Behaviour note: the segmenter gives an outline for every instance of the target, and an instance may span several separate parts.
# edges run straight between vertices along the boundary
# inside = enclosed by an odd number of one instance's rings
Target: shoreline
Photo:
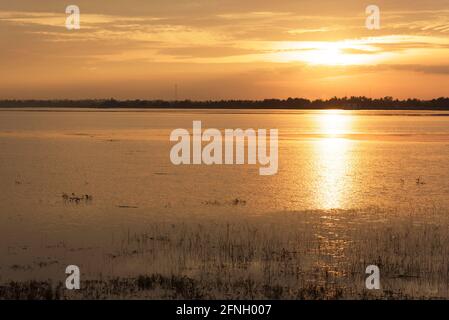
[[[223,111],[287,111],[294,113],[304,111],[383,111],[420,112],[434,111],[449,112],[449,106],[446,108],[419,108],[415,109],[411,108],[343,108],[310,108],[306,109],[302,108],[263,107],[198,107],[194,106],[190,107],[161,107],[157,106],[151,107],[116,107],[112,108],[108,107],[88,106],[90,107],[82,106],[77,107],[71,106],[50,106],[16,106],[12,107],[0,107],[0,112],[14,111],[45,112],[120,112],[124,111],[129,112],[160,111],[202,111],[206,110]],[[442,113],[444,114],[429,114],[429,116],[448,116],[449,114]],[[390,114],[381,114],[385,116]]]
[[[386,97],[374,99],[366,97],[344,97],[340,98],[334,97],[333,98],[324,100],[320,99],[311,100],[302,98],[247,100],[169,100],[155,99],[151,100],[129,99],[125,100],[107,99],[36,99],[38,100],[28,99],[23,100],[17,99],[0,99],[0,109],[17,108],[43,108],[56,109],[65,108],[80,108],[110,110],[123,108],[124,109],[217,109],[268,110],[326,110],[330,109],[353,110],[442,110],[449,111],[449,97],[442,97],[426,100],[414,98],[399,100],[392,97]]]

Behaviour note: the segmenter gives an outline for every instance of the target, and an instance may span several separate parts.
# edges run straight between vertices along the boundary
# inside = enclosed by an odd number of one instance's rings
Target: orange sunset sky
[[[173,99],[176,83],[179,99],[250,99],[299,97],[314,98],[353,95],[431,98],[449,95],[449,0],[350,1],[252,0],[123,0],[74,0],[70,2],[39,0],[0,1],[0,99],[20,98],[29,99],[66,98]],[[379,6],[381,15],[381,30],[368,30],[365,25],[365,8],[372,4]],[[67,5],[78,5],[81,11],[81,29],[69,31],[65,26]]]

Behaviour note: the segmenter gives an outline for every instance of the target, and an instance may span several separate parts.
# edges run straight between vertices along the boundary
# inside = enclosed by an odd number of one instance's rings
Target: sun
[[[329,43],[331,44],[327,44],[321,48],[313,49],[303,55],[303,59],[310,64],[315,65],[347,65],[356,64],[360,63],[360,55],[346,54],[340,46],[333,43]]]
[[[343,66],[348,65],[355,65],[370,64],[378,60],[380,57],[379,53],[376,48],[366,43],[354,40],[346,40],[344,41],[333,41],[299,42],[292,42],[284,44],[277,54],[277,59],[286,62],[296,62],[301,61],[311,65]]]
[[[324,42],[315,44],[315,48],[308,50],[299,54],[298,58],[312,65],[358,65],[368,63],[373,61],[373,55],[365,48],[360,48],[360,46],[349,42]]]

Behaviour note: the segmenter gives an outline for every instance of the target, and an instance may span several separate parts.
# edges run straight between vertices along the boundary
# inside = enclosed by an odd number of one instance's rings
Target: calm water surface
[[[191,216],[212,215],[223,216],[232,211],[262,216],[266,213],[314,209],[355,209],[375,206],[391,208],[413,206],[448,207],[449,198],[449,113],[438,111],[319,111],[177,110],[42,110],[0,110],[0,117],[0,262],[0,268],[7,269],[13,256],[17,261],[29,259],[17,249],[49,244],[59,245],[62,240],[88,244],[100,234],[109,239],[116,230],[138,229],[156,220],[185,218]],[[276,176],[259,176],[257,165],[211,166],[175,166],[170,163],[169,152],[173,144],[169,140],[170,131],[176,128],[192,129],[192,120],[201,120],[205,128],[279,128],[279,170]],[[64,202],[61,194],[91,194],[94,200],[77,204]],[[234,206],[233,199],[243,200],[242,204]]]

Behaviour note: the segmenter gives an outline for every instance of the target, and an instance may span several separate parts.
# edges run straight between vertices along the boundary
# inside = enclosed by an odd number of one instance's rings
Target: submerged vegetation
[[[66,290],[62,280],[5,281],[0,287],[0,299],[105,299],[110,298],[129,299],[134,298],[173,299],[355,299],[449,298],[449,216],[445,210],[415,208],[403,213],[375,208],[363,210],[340,210],[288,212],[259,216],[233,215],[207,219],[197,217],[181,220],[151,223],[145,227],[145,231],[123,233],[104,253],[103,258],[111,268],[100,268],[82,277],[81,290],[71,291]],[[381,290],[369,290],[365,289],[366,267],[373,264],[379,266],[381,277]]]
[[[71,193],[71,195],[68,195],[68,194],[64,192],[61,196],[64,202],[70,202],[79,203],[82,201],[86,202],[92,201],[93,198],[92,195],[87,194],[77,195],[75,193]]]

